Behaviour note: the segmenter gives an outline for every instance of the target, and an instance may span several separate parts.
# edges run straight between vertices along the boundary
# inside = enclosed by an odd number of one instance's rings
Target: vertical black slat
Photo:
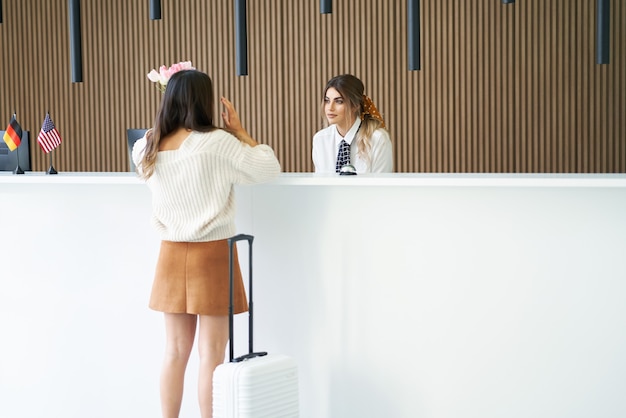
[[[331,14],[332,12],[332,0],[320,0],[320,13],[323,14]]]
[[[70,40],[70,50],[71,76],[72,82],[83,82],[82,65],[82,55],[81,32],[81,21],[80,0],[69,0],[69,18]]]
[[[160,20],[161,18],[161,1],[159,0],[150,0],[149,7],[149,12],[150,20]]]
[[[610,50],[610,0],[597,0],[596,16],[597,20],[596,37],[596,64],[609,64]]]
[[[2,17],[2,0],[0,0],[0,22],[1,24],[3,20],[2,19],[3,15]]]
[[[420,5],[419,0],[407,0],[408,22],[408,66],[410,71],[421,69],[420,54]]]
[[[235,32],[236,54],[236,72],[238,76],[244,76],[248,75],[247,48],[247,23],[246,0],[235,0]]]

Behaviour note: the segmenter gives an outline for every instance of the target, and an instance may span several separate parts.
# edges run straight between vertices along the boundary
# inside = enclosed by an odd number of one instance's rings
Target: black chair
[[[4,130],[0,132],[0,171],[14,171],[18,165],[18,153],[19,155],[19,166],[24,171],[31,171],[31,160],[29,138],[30,138],[29,131],[22,130],[21,142],[17,149],[18,150],[10,151],[7,145],[2,138],[4,137],[5,132]]]
[[[132,158],[132,150],[134,145],[136,141],[144,136],[148,129],[134,129],[130,128],[132,129],[127,129],[127,135],[128,151],[130,166],[130,171],[135,173],[136,167]]]

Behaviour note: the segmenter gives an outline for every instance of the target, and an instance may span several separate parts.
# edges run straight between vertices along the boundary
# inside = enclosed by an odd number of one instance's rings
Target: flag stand
[[[50,154],[50,166],[48,170],[47,169],[46,174],[58,174],[58,173],[53,166],[52,159],[52,152],[54,151],[51,151]]]
[[[24,172],[20,165],[19,160],[19,148],[20,147],[16,148],[17,156],[17,166],[13,172],[13,174],[24,174]]]

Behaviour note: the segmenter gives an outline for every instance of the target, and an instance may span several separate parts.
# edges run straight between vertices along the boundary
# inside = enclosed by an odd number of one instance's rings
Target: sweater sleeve
[[[254,147],[245,144],[241,144],[242,148],[240,155],[237,161],[236,167],[238,175],[236,181],[238,184],[253,184],[267,182],[277,177],[281,171],[281,166],[272,148],[264,144],[260,144]]]
[[[146,145],[146,140],[145,135],[144,137],[136,141],[133,147],[131,156],[134,163],[137,168],[137,172],[141,173],[141,161],[143,158],[144,152]]]

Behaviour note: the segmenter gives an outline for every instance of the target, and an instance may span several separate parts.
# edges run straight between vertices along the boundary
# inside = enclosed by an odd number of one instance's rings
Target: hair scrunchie
[[[364,95],[363,111],[361,115],[361,119],[364,119],[365,115],[368,115],[373,118],[381,122],[381,127],[385,129],[385,123],[383,118],[371,99],[366,95]]]

